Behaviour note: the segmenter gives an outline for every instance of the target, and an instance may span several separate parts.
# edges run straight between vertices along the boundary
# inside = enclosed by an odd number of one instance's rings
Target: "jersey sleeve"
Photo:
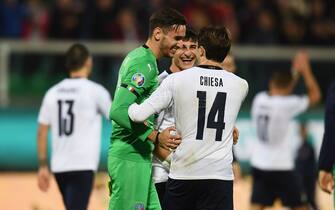
[[[51,119],[50,112],[51,112],[49,103],[49,92],[47,92],[43,99],[42,104],[39,111],[38,119],[38,123],[48,125],[52,124],[51,123]]]
[[[123,77],[120,86],[126,88],[138,97],[142,96],[144,92],[145,92],[152,89],[155,84],[156,86],[158,80],[157,75],[157,69],[156,64],[146,60],[140,61],[138,61],[131,65],[127,71],[127,73],[124,78]]]
[[[168,77],[168,78],[164,80],[157,90],[154,91],[152,95],[141,104],[137,104],[135,103],[130,106],[128,110],[129,117],[134,121],[137,122],[143,122],[153,114],[157,114],[161,112],[162,110],[167,108],[172,105],[173,93],[173,81],[172,77]]]
[[[132,131],[136,135],[143,141],[145,141],[150,133],[154,130],[152,126],[147,126],[142,123],[136,123],[131,121],[128,115],[128,110],[129,106],[142,96],[144,92],[150,90],[154,84],[157,84],[157,71],[155,66],[151,63],[147,63],[143,62],[136,63],[130,66],[124,78],[121,78],[120,85],[117,89],[115,93],[114,100],[111,107],[110,112],[110,119],[114,121],[121,126],[127,129]]]
[[[100,86],[99,86],[96,97],[97,97],[97,101],[98,111],[104,116],[108,119],[109,114],[109,110],[112,102],[111,97],[109,93],[104,87]]]
[[[241,89],[243,90],[243,95],[244,93],[243,98],[243,102],[247,96],[247,95],[249,91],[249,89],[248,82],[245,80],[242,81]]]

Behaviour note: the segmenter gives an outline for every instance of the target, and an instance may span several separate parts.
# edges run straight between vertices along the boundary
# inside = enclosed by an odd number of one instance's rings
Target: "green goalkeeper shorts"
[[[151,177],[151,170],[152,164],[149,162],[137,162],[131,161],[109,156],[108,161],[108,170],[110,178],[109,188],[110,192],[109,210],[161,210],[161,208],[156,190]]]

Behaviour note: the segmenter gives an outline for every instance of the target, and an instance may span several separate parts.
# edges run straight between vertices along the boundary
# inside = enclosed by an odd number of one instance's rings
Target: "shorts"
[[[108,171],[110,178],[110,185],[109,183],[110,193],[109,210],[150,210],[161,210],[161,208],[156,190],[153,182],[151,176],[151,169],[152,165],[151,162],[138,162],[126,160],[110,156],[108,159]]]
[[[253,183],[251,201],[254,204],[260,204],[266,206],[272,206],[275,199],[280,198],[284,206],[287,206],[292,208],[301,206],[303,205],[301,189],[298,180],[298,178],[294,172],[295,171],[266,171],[253,168],[252,169]]]
[[[159,198],[160,204],[163,205],[163,203],[165,196],[167,182],[161,182],[159,183],[155,183],[156,190]]]
[[[88,205],[89,198],[92,190],[93,185],[94,173],[92,170],[88,170],[84,171],[70,171],[66,172],[54,173],[57,184],[62,195],[63,201],[66,209],[71,210],[86,210]]]
[[[217,180],[213,179],[197,180],[181,180],[169,179],[167,185],[167,189],[164,202],[163,209],[166,210],[233,210],[233,181]]]

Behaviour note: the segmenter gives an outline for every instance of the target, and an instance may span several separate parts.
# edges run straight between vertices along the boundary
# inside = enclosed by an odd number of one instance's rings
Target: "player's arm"
[[[38,130],[37,140],[38,152],[38,161],[39,167],[47,167],[47,138],[49,126],[44,124],[39,123]]]
[[[128,113],[128,109],[131,104],[135,103],[138,97],[146,91],[146,88],[152,88],[152,81],[157,79],[157,73],[153,70],[149,69],[148,62],[143,61],[135,65],[129,69],[129,72],[132,72],[124,78],[117,90],[115,94],[114,100],[110,110],[110,119],[113,120],[121,126],[132,131],[136,135],[144,142],[147,138],[154,143],[158,141],[162,143],[165,147],[175,148],[179,145],[178,141],[172,143],[169,137],[169,131],[174,128],[168,128],[160,133],[153,128],[152,126],[146,125],[143,123],[136,123],[130,120]]]
[[[38,168],[38,188],[44,192],[48,190],[49,186],[50,174],[48,166],[47,154],[48,134],[49,127],[50,121],[50,110],[48,102],[49,94],[47,93],[43,100],[39,114],[38,119],[37,143]]]
[[[143,122],[150,117],[153,113],[160,113],[164,109],[172,105],[172,94],[173,88],[172,81],[171,77],[164,80],[157,90],[154,91],[150,97],[146,99],[143,103],[139,105],[134,103],[130,106],[128,110],[128,114],[131,119],[136,122]],[[175,149],[181,142],[181,137],[179,134],[171,135],[169,131],[175,131],[175,127],[168,127],[160,134],[165,138],[161,141],[158,137],[159,142],[157,142],[160,146],[166,149],[170,148]]]
[[[307,53],[305,51],[301,51],[299,52],[298,52],[294,59],[293,65],[293,69],[301,74],[304,80],[305,84],[307,88],[309,101],[309,106],[313,106],[317,104],[321,99],[321,94],[320,89],[316,80],[312,72],[311,66],[310,64],[310,60]]]
[[[118,96],[114,99],[110,113],[110,118],[120,125],[128,129],[131,129],[134,133],[138,134],[140,139],[144,141],[144,140],[148,139],[154,143],[157,143],[163,147],[167,149],[171,148],[174,149],[181,143],[179,135],[174,141],[171,137],[169,132],[176,129],[172,127],[167,128],[161,132],[154,130],[154,128],[148,126],[143,123],[136,123],[130,120],[128,115],[128,111],[129,105],[135,102],[136,98],[134,98],[133,94],[126,89],[121,87],[122,89],[118,90]]]
[[[130,118],[135,122],[143,122],[151,116],[151,115],[160,113],[162,110],[167,108],[172,105],[172,91],[173,93],[172,77],[168,77],[170,78],[165,79],[162,83],[158,88],[158,89],[154,91],[152,95],[143,102],[144,103],[138,104],[134,103],[129,107],[128,112]]]
[[[153,128],[146,125],[142,123],[135,123],[130,120],[128,114],[128,109],[130,105],[136,101],[137,97],[135,94],[125,87],[120,86],[117,91],[114,98],[110,111],[110,119],[114,121],[121,126],[132,131],[133,132],[137,135],[138,135],[140,139],[144,141],[148,138],[150,141],[154,142],[158,133]]]
[[[121,126],[131,131],[143,141],[148,139],[154,142],[156,139],[157,133],[152,126],[146,125],[142,123],[135,123],[130,120],[128,114],[128,110],[129,106],[137,100],[143,94],[147,91],[153,88],[153,81],[157,79],[157,72],[151,67],[156,65],[145,59],[143,60],[134,60],[131,66],[127,70],[127,74],[121,78],[120,85],[115,93],[113,102],[110,111],[110,119],[114,121]]]

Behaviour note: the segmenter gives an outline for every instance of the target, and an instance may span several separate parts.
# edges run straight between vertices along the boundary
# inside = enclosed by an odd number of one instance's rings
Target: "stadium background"
[[[57,0],[53,1],[31,0],[22,1],[14,0],[2,0],[0,6],[0,209],[61,209],[60,198],[55,187],[46,195],[38,192],[34,173],[37,168],[36,143],[37,114],[43,95],[47,89],[67,75],[63,62],[63,52],[74,42],[84,42],[93,53],[94,59],[93,80],[103,84],[113,95],[117,79],[119,65],[126,53],[144,42],[147,35],[148,18],[152,12],[164,6],[174,7],[184,14],[191,25],[197,29],[210,24],[224,24],[230,29],[234,42],[232,52],[236,59],[238,74],[249,82],[250,90],[239,117],[238,124],[241,134],[240,140],[235,149],[244,171],[248,175],[248,161],[254,135],[250,128],[249,115],[250,104],[254,95],[259,91],[267,89],[267,83],[272,70],[289,69],[291,59],[297,50],[304,48],[310,53],[313,71],[321,88],[323,97],[322,102],[318,107],[309,111],[297,120],[307,121],[310,134],[317,152],[319,151],[323,128],[324,101],[330,81],[335,78],[334,66],[335,62],[335,2],[331,0],[210,0],[168,0]],[[105,184],[106,159],[110,130],[110,125],[105,120],[103,129],[102,150],[100,168],[103,173],[97,179],[98,190],[93,193],[90,209],[97,209],[95,205],[106,206],[108,195]],[[237,183],[237,192],[241,192],[235,197],[244,201],[235,203],[237,210],[246,210],[250,191],[250,181],[248,177]],[[330,196],[320,193],[324,206],[324,210],[329,210],[332,203]],[[169,67],[169,59],[163,59],[158,65],[161,71]],[[301,80],[296,90],[297,94],[305,92]],[[296,137],[291,144],[296,145],[299,140],[295,127],[291,128]],[[15,202],[18,196],[28,197],[24,202]]]

